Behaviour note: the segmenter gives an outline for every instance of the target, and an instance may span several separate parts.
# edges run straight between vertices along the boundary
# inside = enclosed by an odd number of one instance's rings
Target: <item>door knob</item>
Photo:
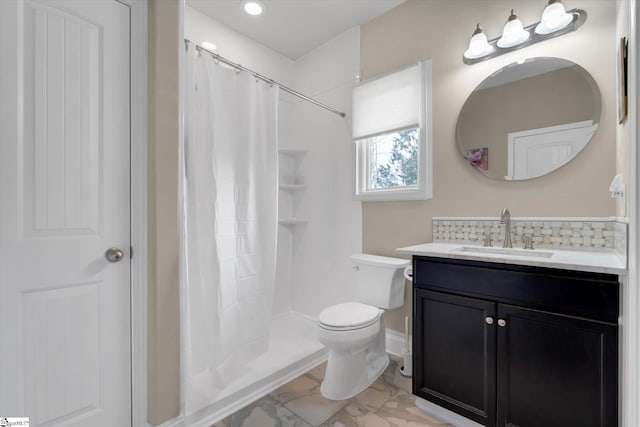
[[[113,263],[118,262],[123,259],[123,251],[117,248],[113,247],[108,249],[107,249],[105,253],[105,257],[108,261]]]
[[[505,327],[506,325],[506,320],[502,319],[499,319],[498,321],[498,325],[501,327]]]
[[[493,317],[487,317],[486,316],[485,321],[488,325],[492,325],[494,322],[494,321]]]

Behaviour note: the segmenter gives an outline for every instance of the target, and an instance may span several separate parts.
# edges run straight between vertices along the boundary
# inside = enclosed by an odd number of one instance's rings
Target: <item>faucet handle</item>
[[[492,247],[491,233],[486,233],[484,236],[484,242],[483,246],[486,247]]]
[[[525,235],[525,240],[524,249],[534,250],[533,244],[533,240],[531,235]]]

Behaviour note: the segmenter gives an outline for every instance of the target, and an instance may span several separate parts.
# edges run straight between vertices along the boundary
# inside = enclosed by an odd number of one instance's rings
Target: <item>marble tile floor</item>
[[[414,404],[415,397],[411,395],[411,380],[402,376],[399,371],[398,361],[391,360],[389,366],[378,380],[367,389],[351,399],[343,401],[329,401],[320,395],[320,384],[324,375],[325,364],[320,365],[290,382],[268,395],[217,423],[213,427],[442,427],[450,425],[420,411]]]

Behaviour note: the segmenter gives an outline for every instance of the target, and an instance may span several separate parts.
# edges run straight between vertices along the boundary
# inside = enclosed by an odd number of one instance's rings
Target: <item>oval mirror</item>
[[[597,129],[601,110],[600,93],[595,81],[588,72],[578,65],[565,59],[542,57],[508,65],[489,76],[470,95],[461,110],[456,127],[456,140],[461,153],[470,165],[487,177],[505,180],[523,180],[545,175],[561,167],[575,157],[588,143]]]

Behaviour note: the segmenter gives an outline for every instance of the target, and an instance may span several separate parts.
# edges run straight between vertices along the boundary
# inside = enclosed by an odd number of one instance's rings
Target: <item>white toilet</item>
[[[321,392],[324,397],[331,400],[342,400],[350,398],[364,390],[376,380],[388,365],[389,361],[385,347],[385,327],[381,316],[385,309],[390,309],[402,306],[404,302],[404,280],[403,271],[409,264],[409,260],[363,254],[350,256],[357,274],[356,287],[357,302],[351,302],[333,305],[323,310],[318,317],[318,340],[328,348],[329,353],[325,376],[321,386]]]

